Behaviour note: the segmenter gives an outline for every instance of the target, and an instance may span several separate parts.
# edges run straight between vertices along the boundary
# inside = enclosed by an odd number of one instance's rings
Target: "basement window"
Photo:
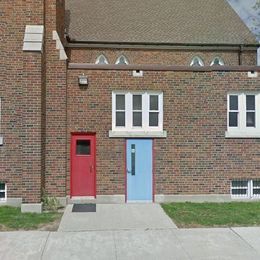
[[[232,198],[238,198],[255,199],[260,198],[260,180],[232,180],[231,185],[231,194]]]
[[[6,201],[7,197],[6,184],[4,183],[0,183],[0,203],[2,201]]]

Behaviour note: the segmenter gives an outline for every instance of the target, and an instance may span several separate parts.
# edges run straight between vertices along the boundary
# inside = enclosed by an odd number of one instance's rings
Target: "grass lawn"
[[[52,225],[55,224],[56,227],[60,220],[61,219],[62,213],[55,212],[51,212],[39,214],[33,213],[21,213],[21,209],[19,208],[12,207],[6,206],[1,206],[0,209],[0,231],[23,230],[33,230],[42,228],[43,230],[51,230],[56,228]],[[44,229],[44,227],[47,227],[47,229]]]
[[[164,210],[177,226],[182,228],[203,227],[219,227],[242,226],[260,226],[260,202],[241,202],[219,203],[187,203],[172,203],[162,204],[162,207]]]

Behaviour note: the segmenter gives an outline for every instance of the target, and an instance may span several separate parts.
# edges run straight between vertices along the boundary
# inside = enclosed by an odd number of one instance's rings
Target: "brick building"
[[[259,69],[256,65],[256,56],[258,45],[254,37],[229,5],[223,0],[200,0],[196,1],[180,0],[109,1],[61,0],[17,1],[1,1],[0,6],[1,49],[0,80],[0,204],[22,205],[22,211],[40,211],[43,189],[50,196],[56,196],[63,204],[77,200],[120,203],[141,201],[226,201],[234,199],[260,199],[260,84]]]

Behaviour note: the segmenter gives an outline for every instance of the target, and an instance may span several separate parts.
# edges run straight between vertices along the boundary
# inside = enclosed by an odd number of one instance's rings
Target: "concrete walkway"
[[[193,229],[185,230],[175,229],[131,230],[109,231],[66,232],[4,232],[0,233],[0,259],[7,260],[24,260],[29,259],[36,260],[40,259],[49,260],[71,260],[75,259],[106,260],[122,260],[127,259],[131,260],[180,259],[239,259],[244,260],[249,259],[256,260],[260,259],[260,228],[236,228],[234,229]]]
[[[96,212],[80,213],[76,213],[72,212],[72,205],[68,205],[63,216],[59,227],[59,231],[88,231],[115,230],[152,229],[156,229],[177,228],[170,218],[165,214],[163,210],[159,204],[152,204],[149,203],[145,204],[96,204]]]
[[[7,260],[29,259],[36,260],[40,259],[49,260],[71,260],[75,259],[106,260],[136,260],[193,259],[250,259],[255,260],[260,259],[260,227],[250,228],[223,228],[201,229],[177,229],[170,219],[163,212],[159,205],[153,204],[134,205],[128,204],[126,205],[98,205],[97,213],[71,213],[71,206],[68,206],[61,223],[59,232],[0,232],[0,259]]]

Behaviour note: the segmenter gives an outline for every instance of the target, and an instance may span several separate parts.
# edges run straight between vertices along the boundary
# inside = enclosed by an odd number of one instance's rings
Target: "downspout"
[[[260,66],[260,46],[257,50],[257,66]],[[259,42],[260,44],[260,41]]]
[[[239,66],[242,65],[242,55],[243,49],[243,45],[240,45],[239,48],[238,58],[239,60]]]

